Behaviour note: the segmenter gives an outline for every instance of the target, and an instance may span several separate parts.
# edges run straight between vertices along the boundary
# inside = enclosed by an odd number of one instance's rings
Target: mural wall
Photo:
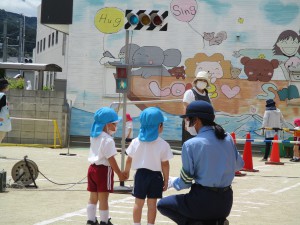
[[[169,12],[166,18],[168,25],[167,31],[151,31],[139,30],[130,31],[129,61],[134,67],[131,72],[129,100],[136,101],[182,99],[184,92],[192,87],[192,82],[198,71],[204,70],[210,72],[210,83],[209,92],[212,103],[217,112],[217,121],[230,132],[236,132],[237,137],[244,137],[249,130],[253,138],[260,137],[260,130],[266,99],[274,99],[281,110],[287,122],[286,127],[292,127],[293,119],[300,116],[300,2],[296,0],[255,0],[251,1],[219,0],[171,0],[147,1],[127,0],[129,1],[113,0],[107,1],[87,0],[74,2],[74,21],[70,31],[70,59],[68,73],[68,93],[76,97],[73,110],[71,134],[88,136],[94,113],[101,106],[106,106],[116,99],[111,99],[109,94],[115,91],[113,74],[116,70],[110,66],[111,62],[123,63],[125,59],[125,25],[127,21],[125,14],[125,9],[150,9]],[[181,140],[181,120],[178,116],[183,112],[182,104],[179,102],[173,103],[136,105],[132,110],[135,124],[134,131],[136,137],[138,133],[138,113],[146,107],[156,105],[162,109],[168,118],[163,136],[166,140]],[[121,136],[120,127],[117,135]],[[78,64],[78,58],[83,62]]]

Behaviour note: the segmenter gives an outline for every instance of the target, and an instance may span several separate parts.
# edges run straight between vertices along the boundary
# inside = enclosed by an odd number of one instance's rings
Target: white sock
[[[88,204],[87,207],[87,216],[88,220],[95,222],[96,214],[97,205],[95,204]]]
[[[109,215],[109,210],[99,210],[100,217],[100,221],[102,221],[106,223],[108,223]]]
[[[153,224],[147,223],[149,224],[147,225],[155,225]]]
[[[134,223],[134,225],[141,225],[141,223]]]

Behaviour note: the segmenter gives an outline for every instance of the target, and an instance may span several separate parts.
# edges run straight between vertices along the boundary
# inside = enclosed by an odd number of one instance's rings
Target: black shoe
[[[111,219],[111,217],[108,221],[108,223],[106,223],[102,221],[101,220],[100,225],[113,225],[110,221]]]
[[[97,218],[95,222],[94,222],[90,220],[88,220],[86,225],[99,225],[98,220],[97,222]]]
[[[289,161],[294,162],[300,162],[300,158],[297,159],[295,158]]]

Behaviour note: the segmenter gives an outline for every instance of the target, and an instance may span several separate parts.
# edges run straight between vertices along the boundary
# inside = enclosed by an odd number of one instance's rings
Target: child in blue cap
[[[124,174],[128,179],[131,168],[137,171],[134,178],[134,183],[133,196],[135,196],[135,202],[133,212],[134,225],[140,225],[141,221],[142,211],[145,200],[147,197],[148,215],[148,225],[151,225],[155,223],[156,213],[157,212],[156,205],[157,199],[162,197],[162,192],[167,190],[169,175],[169,161],[173,156],[170,146],[166,141],[159,137],[159,133],[163,132],[163,123],[166,119],[158,108],[154,107],[149,107],[142,111],[140,115],[140,121],[141,125],[138,137],[133,139],[126,151],[128,155],[125,168]]]
[[[119,176],[120,181],[124,181],[125,177],[119,168],[114,156],[117,154],[115,143],[111,135],[113,135],[117,130],[117,124],[119,119],[116,113],[112,108],[104,107],[98,110],[94,115],[94,122],[91,129],[90,138],[90,149],[88,159],[91,165],[89,166],[88,173],[88,185],[87,189],[90,193],[89,202],[87,208],[87,215],[88,219],[87,224],[92,225],[99,225],[96,216],[97,204],[99,200],[100,225],[112,225],[112,224],[109,218],[109,210],[108,201],[109,193],[113,193],[114,176],[114,172]]]

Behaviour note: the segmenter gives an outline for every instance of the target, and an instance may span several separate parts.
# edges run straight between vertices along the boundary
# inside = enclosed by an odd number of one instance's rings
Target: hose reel
[[[27,156],[24,156],[24,160],[22,160],[16,163],[13,167],[11,173],[13,179],[16,183],[17,182],[19,181],[26,186],[28,186],[33,183],[34,183],[34,187],[38,188],[35,182],[36,178],[37,179],[39,171],[38,168],[37,164],[34,161],[27,159]]]

